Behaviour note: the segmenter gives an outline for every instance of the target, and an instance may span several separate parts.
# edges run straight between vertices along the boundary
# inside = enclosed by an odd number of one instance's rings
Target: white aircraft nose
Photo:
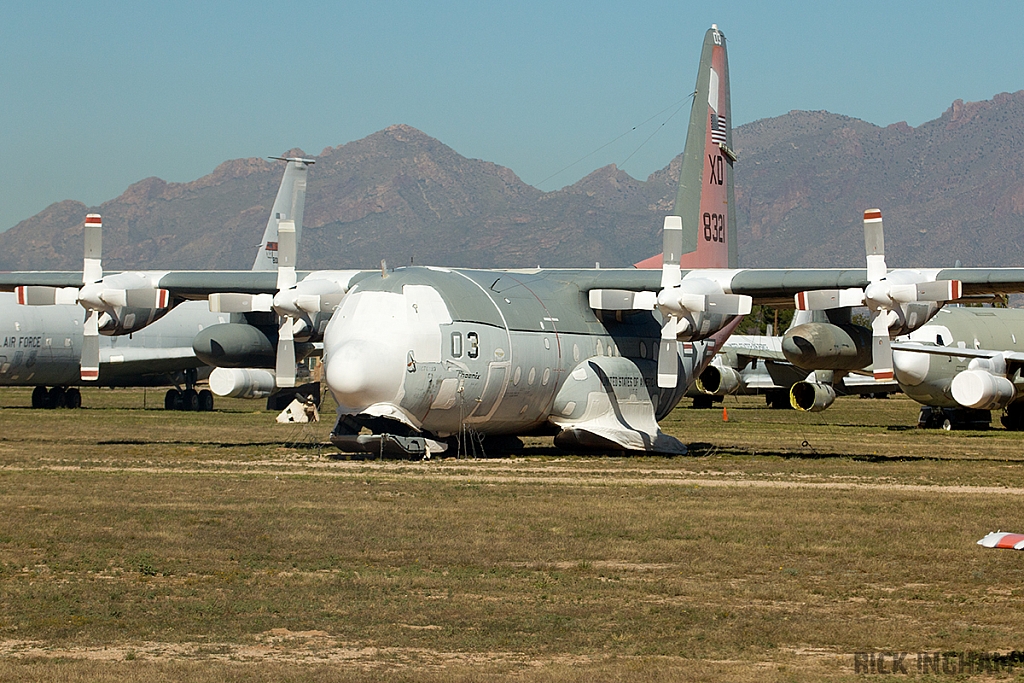
[[[916,386],[922,383],[928,374],[930,363],[930,354],[905,351],[893,351],[893,365],[895,376],[898,382],[912,386]]]
[[[363,409],[380,402],[395,402],[402,387],[403,377],[406,369],[402,357],[388,345],[359,340],[352,340],[333,347],[325,358],[325,375],[328,386],[339,405],[352,409]]]

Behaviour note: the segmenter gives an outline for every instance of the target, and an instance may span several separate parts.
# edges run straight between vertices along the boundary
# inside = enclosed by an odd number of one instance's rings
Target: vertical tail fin
[[[733,163],[736,159],[732,147],[730,91],[725,37],[715,24],[705,34],[674,208],[672,215],[681,216],[683,229],[683,241],[680,265],[682,269],[703,268],[737,268],[737,241],[734,214]],[[663,255],[659,254],[636,263],[636,268],[662,268]]]
[[[736,159],[732,146],[730,89],[725,35],[713,24],[705,35],[673,214],[682,216],[684,243],[680,264],[682,268],[724,268],[737,266],[737,243],[734,211],[733,164]]]
[[[296,242],[301,235],[306,187],[307,168],[316,162],[313,159],[270,157],[287,162],[283,178],[252,268],[255,271],[277,270],[278,248],[278,226],[281,221],[288,220],[294,221]]]

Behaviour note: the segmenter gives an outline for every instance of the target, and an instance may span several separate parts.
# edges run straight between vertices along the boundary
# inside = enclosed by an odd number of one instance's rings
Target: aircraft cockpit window
[[[458,358],[462,356],[463,352],[463,345],[462,334],[459,332],[453,332],[451,336],[451,353],[452,357]]]
[[[937,334],[936,337],[936,344],[940,346],[944,346],[944,342],[942,337],[941,334]]]
[[[466,354],[471,358],[477,358],[479,355],[479,342],[477,333],[471,332],[467,334],[468,353]]]

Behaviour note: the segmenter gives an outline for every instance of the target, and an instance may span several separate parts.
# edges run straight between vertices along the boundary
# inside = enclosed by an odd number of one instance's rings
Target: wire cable
[[[538,187],[572,167],[580,163],[626,136],[635,131],[674,107],[676,108],[670,117],[660,126],[658,130],[669,122],[689,99],[693,98],[696,93],[691,93],[682,99],[672,104],[608,142],[573,162],[564,167],[537,183]],[[653,132],[626,160],[633,156],[654,134]]]

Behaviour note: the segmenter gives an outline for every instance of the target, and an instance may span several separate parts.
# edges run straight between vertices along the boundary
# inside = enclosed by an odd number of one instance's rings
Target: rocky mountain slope
[[[889,265],[947,265],[960,258],[964,265],[1022,265],[1024,236],[1024,95],[1023,91],[973,103],[956,102],[939,118],[914,128],[898,123],[884,128],[828,112],[796,112],[747,124],[735,130],[737,200],[741,266],[851,266],[863,263],[862,210],[877,206],[884,210]],[[410,263],[478,267],[627,265],[660,251],[660,226],[674,196],[679,159],[640,182],[612,166],[598,169],[575,184],[554,192],[543,192],[522,182],[510,169],[466,157],[412,127],[397,125],[348,144],[322,150],[309,176],[304,232],[299,256],[301,268],[374,268],[383,257],[393,266]],[[132,185],[121,196],[94,208],[70,200],[58,203],[0,235],[0,269],[80,269],[82,223],[85,213],[96,210],[104,215],[105,268],[246,268],[250,266],[282,173],[281,162],[241,158],[223,163],[211,174],[190,183],[168,183],[153,177]]]

